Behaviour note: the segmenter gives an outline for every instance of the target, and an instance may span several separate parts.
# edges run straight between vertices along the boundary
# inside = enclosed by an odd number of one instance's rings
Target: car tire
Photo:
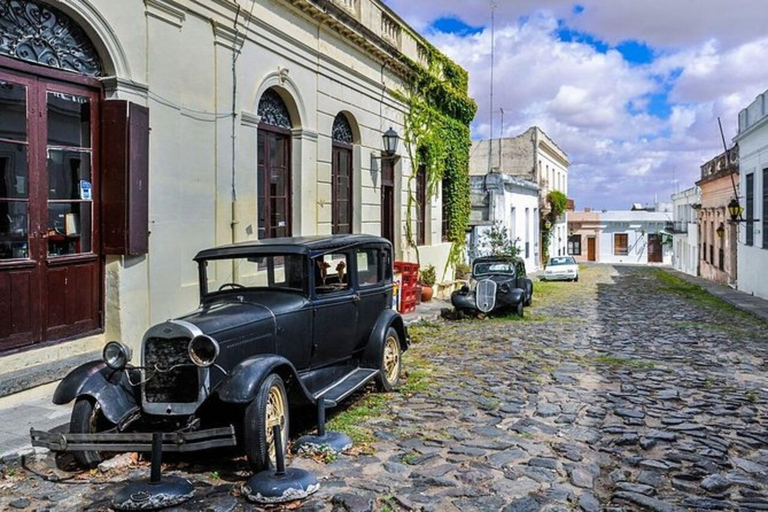
[[[400,372],[402,364],[402,350],[397,332],[393,327],[389,327],[387,331],[381,352],[379,368],[379,373],[376,379],[379,390],[388,392],[393,390],[398,386],[400,379]]]
[[[287,442],[289,434],[289,407],[286,389],[281,377],[276,374],[270,374],[262,383],[255,398],[246,408],[244,420],[243,443],[247,459],[254,473],[276,466],[276,459],[273,432],[273,427],[277,424],[281,426],[282,449],[284,455],[287,450]]]
[[[94,399],[89,396],[80,396],[76,401],[72,411],[70,422],[70,433],[75,434],[92,434],[101,432],[108,430],[114,426],[103,414],[99,403]],[[114,454],[110,452],[88,451],[73,451],[72,453],[75,460],[80,466],[89,469],[97,467],[100,463],[109,458]]]
[[[577,275],[574,279],[574,282],[578,282],[579,281],[579,277]]]
[[[533,283],[526,283],[526,297],[524,302],[524,306],[529,307],[532,305],[533,285]]]
[[[520,301],[517,305],[516,310],[516,314],[521,318],[525,317],[524,316],[524,305],[523,301]]]

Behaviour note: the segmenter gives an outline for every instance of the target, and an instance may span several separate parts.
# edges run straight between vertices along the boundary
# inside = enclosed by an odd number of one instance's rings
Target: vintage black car
[[[103,359],[78,366],[57,387],[52,401],[60,405],[75,400],[68,435],[32,430],[32,444],[72,452],[78,462],[90,468],[98,464],[108,452],[151,451],[151,432],[163,432],[163,451],[190,451],[240,445],[255,472],[276,461],[272,426],[280,424],[285,448],[291,408],[341,401],[374,378],[382,390],[392,390],[399,382],[402,352],[408,347],[409,339],[402,318],[392,307],[392,246],[386,239],[365,235],[338,235],[334,236],[273,239],[202,250],[197,255],[201,303],[197,311],[149,328],[142,341],[140,366],[132,366],[130,347],[115,341],[105,345]]]
[[[525,265],[523,259],[516,257],[508,257],[490,256],[476,258],[472,264],[472,273],[469,285],[465,285],[459,290],[452,293],[451,298],[452,305],[458,310],[464,312],[470,312],[495,313],[513,310],[520,316],[524,316],[524,306],[531,306],[533,291],[533,281],[526,277]]]

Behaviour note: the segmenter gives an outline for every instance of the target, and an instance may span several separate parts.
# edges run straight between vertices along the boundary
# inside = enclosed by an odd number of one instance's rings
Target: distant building
[[[546,198],[550,191],[557,190],[568,196],[568,172],[569,162],[567,154],[544,132],[539,127],[532,127],[516,137],[478,141],[473,142],[470,161],[470,176],[482,176],[493,170],[501,174],[516,176],[537,184],[539,188],[539,229],[540,237],[549,232],[549,256],[563,255],[567,253],[567,214],[563,214],[547,231],[543,218],[549,213],[550,208]],[[542,257],[540,239],[534,248],[534,257],[540,262]]]
[[[672,195],[673,207],[673,222],[669,230],[673,236],[673,250],[672,265],[678,270],[687,274],[695,276],[699,275],[699,261],[698,210],[701,206],[701,190],[697,187],[692,187],[681,192]]]
[[[539,205],[539,187],[536,183],[513,176],[496,173],[490,173],[484,176],[471,176],[472,212],[470,218],[470,231],[468,243],[470,259],[483,254],[484,236],[495,223],[505,230],[510,240],[514,242],[518,250],[518,255],[524,259],[527,271],[535,271],[540,267],[535,251],[539,237],[538,209]]]
[[[739,131],[736,140],[741,156],[739,164],[739,200],[744,209],[743,218],[747,221],[732,225],[739,230],[738,236],[737,261],[738,289],[768,299],[768,213],[768,90],[760,95],[746,108],[739,113]]]
[[[701,179],[695,184],[701,188],[701,209],[699,213],[698,227],[700,250],[699,276],[724,285],[736,286],[737,276],[737,257],[736,246],[737,226],[729,221],[727,206],[735,194],[735,185],[739,179],[739,157],[740,149],[738,145],[725,153],[721,154],[701,166]]]
[[[569,249],[578,261],[593,261],[601,263],[656,264],[671,264],[672,258],[671,235],[666,231],[672,220],[671,213],[667,211],[650,211],[643,209],[635,210],[591,212],[592,211],[570,212],[568,227],[570,235],[569,240]],[[652,210],[660,209],[656,206]]]

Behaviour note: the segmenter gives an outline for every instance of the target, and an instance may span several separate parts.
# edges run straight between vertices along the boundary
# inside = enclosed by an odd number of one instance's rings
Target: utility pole
[[[491,59],[490,82],[490,112],[489,121],[490,125],[489,134],[488,165],[487,172],[491,173],[492,165],[492,153],[493,131],[493,118],[494,108],[493,104],[494,90],[494,62],[495,40],[495,16],[496,2],[495,0],[491,0]]]
[[[503,174],[502,153],[503,140],[504,126],[504,109],[500,107],[501,119],[500,133],[499,142],[499,151],[498,149],[499,157],[499,172]]]

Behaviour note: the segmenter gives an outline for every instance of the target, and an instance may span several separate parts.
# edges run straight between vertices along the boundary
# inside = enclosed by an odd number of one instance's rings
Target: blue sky
[[[637,202],[668,201],[671,193],[693,186],[699,175],[701,164],[723,151],[716,120],[721,117],[728,141],[736,134],[738,112],[768,88],[768,67],[762,65],[768,52],[768,10],[762,0],[737,0],[724,9],[722,0],[698,0],[695,11],[688,0],[578,0],[531,0],[497,1],[495,13],[494,100],[490,105],[491,2],[455,0],[386,0],[394,10],[470,73],[470,93],[480,107],[472,127],[473,139],[518,135],[534,124],[540,126],[568,155],[571,163],[568,195],[576,200],[577,208],[621,209]],[[504,109],[503,133],[500,111]]]

